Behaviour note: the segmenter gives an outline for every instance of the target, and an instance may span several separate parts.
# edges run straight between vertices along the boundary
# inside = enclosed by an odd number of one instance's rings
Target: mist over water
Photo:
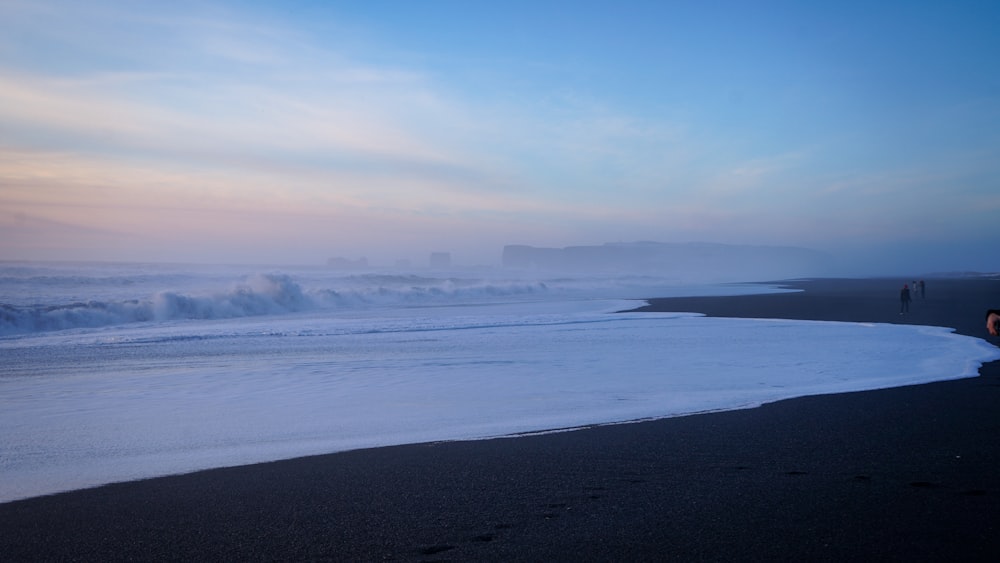
[[[143,272],[133,276],[114,274],[91,279],[74,271],[79,266],[46,267],[22,267],[0,276],[0,334],[13,334],[171,320],[207,320],[283,314],[306,311],[428,304],[445,301],[509,296],[545,292],[548,288],[543,282],[512,280],[421,276],[401,273],[342,274],[333,270],[302,269],[296,277],[282,272],[239,274],[213,273],[205,276],[196,268],[183,273],[155,274],[165,266],[143,266]]]
[[[586,262],[577,261],[570,268],[560,261],[517,263],[508,268],[445,269],[346,269],[315,267],[285,267],[279,268],[146,264],[4,263],[0,270],[0,336],[80,328],[94,328],[133,323],[229,319],[312,311],[334,312],[383,307],[408,307],[475,302],[589,297],[639,299],[673,294],[678,291],[736,291],[712,283],[782,279],[782,273],[804,273],[801,268],[742,269],[728,257],[696,270],[680,262],[674,268],[644,268],[633,257],[589,256]],[[729,267],[726,275],[717,271],[720,264]]]

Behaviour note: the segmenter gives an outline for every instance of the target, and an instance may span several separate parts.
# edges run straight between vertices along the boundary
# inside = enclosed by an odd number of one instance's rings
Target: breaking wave
[[[336,286],[305,289],[288,275],[277,273],[253,275],[222,292],[172,291],[159,291],[147,299],[77,301],[57,304],[25,305],[0,304],[0,335],[7,335],[81,328],[94,328],[129,323],[181,320],[205,320],[294,313],[302,311],[348,309],[381,306],[402,306],[427,305],[538,293],[548,290],[542,282],[490,282],[485,280],[439,279],[408,275],[360,275],[338,279]]]

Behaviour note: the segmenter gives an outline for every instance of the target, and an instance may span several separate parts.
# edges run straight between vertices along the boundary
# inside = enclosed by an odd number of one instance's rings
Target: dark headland
[[[777,561],[1000,561],[1000,361],[983,366],[979,377],[892,389],[792,399],[750,409],[509,439],[425,444],[371,449],[153,479],[0,504],[0,561],[383,561],[713,561],[736,560]],[[917,295],[908,316],[899,316],[898,291],[905,279],[796,281],[801,293],[733,297],[653,299],[645,310],[698,311],[708,315],[908,323],[955,327],[959,333],[985,338],[983,312],[1000,306],[1000,280],[928,278],[926,299]]]

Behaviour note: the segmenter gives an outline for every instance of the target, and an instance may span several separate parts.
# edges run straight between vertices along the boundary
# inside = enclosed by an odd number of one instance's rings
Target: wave
[[[0,336],[81,328],[95,328],[121,324],[178,320],[205,320],[294,313],[315,310],[451,303],[545,292],[548,288],[543,282],[494,282],[454,278],[442,279],[405,275],[360,275],[337,279],[335,287],[320,287],[306,290],[288,274],[270,273],[250,276],[226,291],[213,293],[195,292],[159,291],[147,299],[101,300],[76,301],[62,304],[26,305],[0,304]]]

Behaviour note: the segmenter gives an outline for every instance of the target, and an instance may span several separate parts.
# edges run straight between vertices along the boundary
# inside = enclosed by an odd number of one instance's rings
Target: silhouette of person
[[[924,280],[920,280],[919,283],[919,289],[922,300],[923,299],[925,298],[925,284]]]
[[[996,336],[1000,335],[1000,310],[991,309],[986,312],[986,324],[987,330],[991,335]]]
[[[901,305],[900,314],[909,313],[909,305],[911,298],[910,290],[907,284],[904,285],[900,292],[900,299]]]

